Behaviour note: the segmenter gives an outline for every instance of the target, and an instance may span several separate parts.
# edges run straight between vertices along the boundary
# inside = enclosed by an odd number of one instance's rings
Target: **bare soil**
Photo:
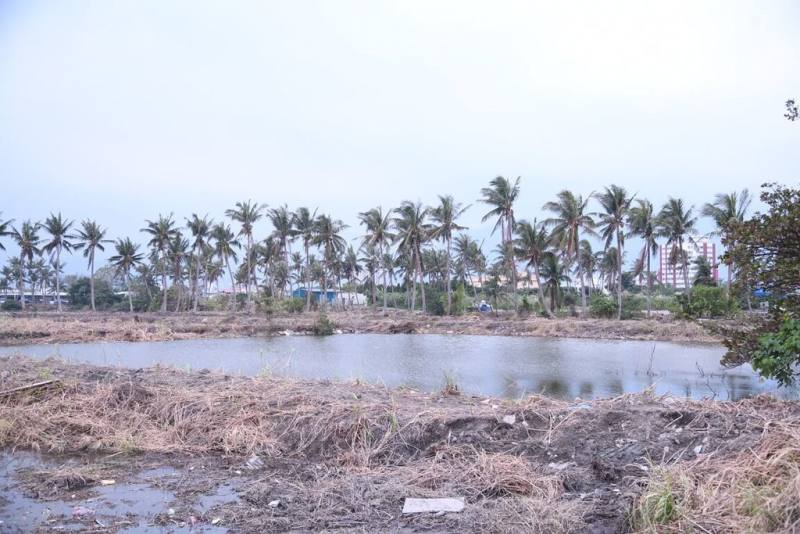
[[[307,313],[271,316],[239,313],[199,313],[169,314],[149,313],[131,314],[127,313],[44,312],[40,313],[0,313],[0,345],[102,341],[152,341],[205,338],[276,335],[289,331],[296,334],[310,334],[318,317],[318,313]],[[398,310],[386,312],[365,309],[345,312],[330,311],[328,315],[340,333],[419,333],[501,335],[636,340],[650,340],[717,343],[722,339],[701,323],[667,318],[620,321],[615,320],[570,318],[550,319],[530,316],[522,318],[515,315],[469,314],[458,317],[438,317]]]
[[[37,464],[15,468],[10,487],[34,502],[52,503],[54,511],[38,531],[73,525],[96,532],[120,532],[127,528],[151,526],[197,531],[274,532],[626,532],[655,520],[656,530],[731,532],[742,524],[726,520],[737,507],[724,500],[711,500],[712,490],[701,485],[710,474],[726,472],[731,487],[738,484],[734,468],[747,458],[753,472],[760,470],[753,452],[770,446],[769,458],[775,457],[775,444],[800,435],[800,403],[763,397],[736,402],[689,401],[643,394],[586,402],[561,402],[535,395],[518,401],[442,393],[432,394],[362,384],[263,377],[240,377],[159,367],[133,370],[13,357],[0,359],[0,445],[7,451],[39,451],[48,455]],[[106,507],[100,512],[67,514],[57,504],[95,509],[110,498],[102,481],[110,479],[128,489],[143,484],[166,495],[165,504],[143,509]],[[405,497],[463,497],[467,504],[463,513],[401,515]],[[681,515],[658,516],[648,507],[654,495],[660,511],[665,477],[676,477],[678,473],[691,482],[666,498]],[[41,387],[5,394],[9,389],[46,380],[57,381]],[[7,518],[15,499],[0,502],[0,517]],[[780,457],[797,471],[800,457]],[[796,495],[798,478],[789,483]],[[692,469],[705,478],[691,479]]]

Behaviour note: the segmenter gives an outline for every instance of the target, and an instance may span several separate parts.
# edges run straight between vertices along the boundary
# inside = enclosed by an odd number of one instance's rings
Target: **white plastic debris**
[[[449,512],[459,512],[463,511],[465,504],[463,498],[405,498],[402,514]]]
[[[512,415],[507,415],[502,418],[503,423],[510,425],[514,425],[516,421],[516,419],[515,415],[511,414]]]
[[[272,508],[277,508],[280,504],[280,500],[273,500],[268,503],[268,506]]]

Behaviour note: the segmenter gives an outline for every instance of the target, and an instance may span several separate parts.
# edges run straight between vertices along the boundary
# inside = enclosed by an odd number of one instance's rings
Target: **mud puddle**
[[[17,451],[0,453],[0,533],[52,532],[181,533],[186,532],[215,534],[228,531],[211,512],[219,506],[238,502],[237,481],[218,483],[201,468],[201,476],[194,476],[195,465],[187,469],[164,466],[143,468],[133,461],[126,467],[122,464],[87,463],[80,459],[64,459]],[[110,478],[99,478],[105,471]]]

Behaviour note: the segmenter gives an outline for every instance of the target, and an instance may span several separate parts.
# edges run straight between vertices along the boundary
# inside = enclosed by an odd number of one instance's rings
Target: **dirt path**
[[[751,459],[776,426],[797,436],[800,425],[800,403],[761,398],[733,403],[685,401],[642,394],[588,402],[560,402],[537,396],[515,401],[390,389],[355,383],[316,382],[267,377],[247,378],[161,368],[127,370],[12,357],[0,360],[0,445],[8,450],[49,452],[44,459],[5,456],[5,502],[0,498],[0,514],[6,527],[30,532],[30,522],[17,528],[12,512],[19,499],[30,499],[29,507],[50,503],[51,515],[35,526],[42,532],[71,525],[101,533],[160,526],[204,532],[425,532],[619,532],[629,530],[631,513],[657,481],[653,477],[664,469],[700,470],[699,465],[720,473],[723,465],[736,465],[744,451]],[[406,497],[460,497],[467,506],[461,513],[403,515],[401,511]],[[699,516],[708,531],[728,531],[708,506]],[[2,391],[45,380],[57,382],[3,396]],[[110,506],[133,494],[143,506]],[[676,510],[682,497],[676,493],[674,503]]]
[[[275,335],[288,331],[300,334],[310,333],[318,316],[314,313],[274,316],[216,313],[180,314],[147,314],[70,312],[66,313],[0,314],[0,345],[43,343],[87,342],[98,340],[145,341],[246,336]],[[595,319],[547,319],[535,317],[519,318],[514,315],[495,317],[491,315],[470,314],[459,317],[445,317],[425,316],[394,310],[386,314],[369,310],[355,312],[333,312],[329,314],[337,330],[343,333],[422,333],[497,335],[674,341],[685,342],[720,342],[719,338],[698,323],[665,319],[619,321]]]

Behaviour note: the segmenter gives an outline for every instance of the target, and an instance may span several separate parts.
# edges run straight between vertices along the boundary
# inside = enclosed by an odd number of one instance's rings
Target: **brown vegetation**
[[[93,456],[99,452],[136,458],[204,458],[206,485],[214,485],[249,457],[266,467],[242,474],[241,501],[216,510],[226,524],[242,531],[335,530],[382,531],[415,530],[515,532],[614,532],[628,529],[726,531],[785,529],[798,519],[797,496],[800,467],[800,404],[761,397],[734,403],[687,401],[641,394],[588,402],[567,403],[533,395],[518,402],[453,394],[430,394],[351,383],[318,382],[269,377],[237,377],[164,368],[128,370],[13,357],[0,360],[0,387],[4,390],[50,378],[58,379],[58,387],[23,390],[0,400],[0,443],[3,447]],[[404,516],[399,514],[404,497],[460,496],[467,500],[467,509],[459,514]],[[30,480],[41,485],[43,494],[97,482],[101,474],[86,471],[38,472]],[[277,499],[282,503],[277,509],[267,505]]]
[[[83,342],[99,340],[116,341],[150,341],[201,338],[277,335],[288,331],[299,334],[312,333],[318,314],[311,313],[271,316],[226,313],[170,314],[76,313],[0,314],[0,345]],[[619,321],[604,319],[549,319],[533,317],[473,315],[457,317],[435,317],[394,310],[387,313],[365,309],[360,311],[332,312],[328,314],[335,327],[345,333],[433,333],[617,339],[711,342],[718,342],[722,339],[695,322],[663,319]]]

